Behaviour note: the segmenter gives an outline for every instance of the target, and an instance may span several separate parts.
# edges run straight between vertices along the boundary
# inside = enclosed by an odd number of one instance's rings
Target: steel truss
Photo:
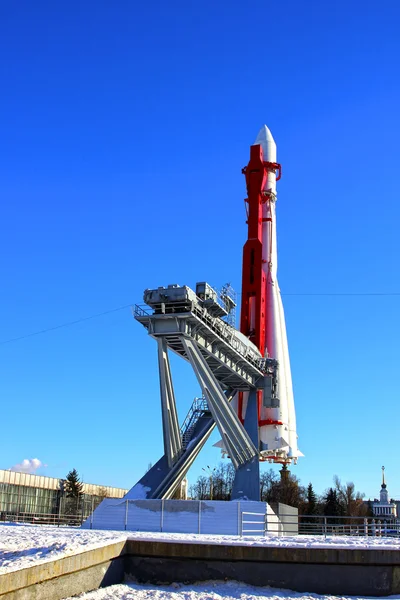
[[[171,498],[184,478],[188,470],[206,442],[215,426],[219,431],[225,448],[236,470],[232,499],[259,500],[259,453],[256,390],[263,386],[265,363],[259,356],[253,355],[235,335],[235,330],[227,324],[192,305],[189,311],[186,306],[183,311],[170,314],[151,313],[141,307],[135,307],[134,317],[145,326],[149,334],[157,340],[164,447],[164,455],[126,495],[126,499],[143,498]],[[184,430],[179,428],[168,350],[172,350],[190,363],[201,388],[205,402],[201,410],[192,411]],[[240,421],[230,402],[238,390],[249,392],[248,408],[244,425]]]

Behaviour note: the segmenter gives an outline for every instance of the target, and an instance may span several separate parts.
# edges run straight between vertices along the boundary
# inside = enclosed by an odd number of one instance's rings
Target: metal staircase
[[[192,439],[194,431],[198,422],[200,418],[209,414],[209,410],[206,399],[203,397],[199,398],[195,398],[182,425],[180,429],[181,434],[182,446],[182,450],[186,450],[189,444]]]

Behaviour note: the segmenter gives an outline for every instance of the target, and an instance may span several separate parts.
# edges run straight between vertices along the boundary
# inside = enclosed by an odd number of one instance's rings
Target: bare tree
[[[190,486],[190,497],[193,499],[203,500],[209,498],[209,478],[204,476],[199,476],[195,483]]]
[[[235,473],[235,470],[231,462],[227,463],[220,463],[213,473],[212,477],[213,493],[213,500],[229,500],[231,495]]]
[[[343,509],[344,514],[349,517],[354,516],[366,516],[368,509],[363,500],[365,494],[355,490],[355,486],[353,482],[348,482],[342,485],[341,481],[337,475],[334,475],[334,481],[335,487],[339,501]]]
[[[105,498],[109,497],[109,495],[105,486],[99,486],[98,490],[96,495],[93,496],[93,501],[92,499],[93,504],[93,508],[96,508]]]
[[[104,486],[99,486],[99,487],[97,495],[102,500],[108,497],[109,497],[107,490],[108,489]]]
[[[267,502],[271,495],[271,491],[273,486],[279,482],[279,477],[275,471],[271,467],[269,470],[260,473],[260,497],[262,502]]]
[[[204,500],[209,499],[212,494],[212,500],[229,500],[231,495],[235,474],[235,470],[231,462],[221,462],[218,466],[212,469],[208,467],[206,471],[208,476],[201,475],[194,484],[190,486],[190,496],[194,499]]]
[[[278,478],[271,482],[269,491],[266,495],[266,501],[269,503],[281,503],[298,508],[300,512],[303,512],[306,498],[306,491],[304,487],[300,485],[300,480],[286,469],[285,477],[281,477],[279,481]],[[281,475],[283,470],[282,468]]]

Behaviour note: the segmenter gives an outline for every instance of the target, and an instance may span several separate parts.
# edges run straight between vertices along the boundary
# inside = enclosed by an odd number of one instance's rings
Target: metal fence
[[[81,525],[84,519],[81,515],[45,513],[12,513],[2,512],[0,516],[2,521],[31,524],[42,525],[71,526],[75,526],[77,527]]]
[[[386,520],[369,517],[348,517],[309,515],[296,515],[292,513],[280,512],[277,516],[262,512],[243,511],[245,503],[235,503],[237,518],[236,532],[241,536],[248,535],[279,535],[320,536],[325,538],[329,536],[400,537],[400,520]],[[34,510],[26,510],[26,502],[7,504],[0,505],[0,521],[8,521],[35,524],[48,524],[58,526],[79,526],[89,518],[90,528],[97,528],[93,520],[93,512],[104,498],[96,496],[85,496],[79,499],[73,499],[59,496],[55,505],[47,500],[43,504],[36,502]],[[129,506],[135,502],[127,500],[120,502],[124,509],[124,526],[126,530],[133,524],[127,522],[130,515]],[[204,517],[201,506],[208,503],[199,501],[198,515],[196,528],[198,533],[205,533],[203,525]],[[164,509],[165,501],[160,501],[160,525],[155,528],[161,531],[165,530],[165,513]],[[226,506],[224,510],[217,518],[221,519],[227,516]],[[169,501],[175,503],[179,501]]]
[[[280,514],[278,519],[271,519],[269,514],[253,512],[243,512],[241,517],[240,536],[251,534],[268,535],[278,535],[321,536],[325,538],[329,536],[352,536],[375,537],[400,537],[400,520],[384,520],[367,517],[312,516],[306,515]]]
[[[39,524],[49,524],[59,526],[80,526],[93,512],[103,499],[102,497],[94,496],[85,496],[78,499],[73,498],[59,497],[56,503],[35,503],[33,510],[26,510],[26,503],[13,503],[12,505],[0,506],[0,521],[7,521],[20,523]]]
[[[249,512],[243,511],[241,518],[240,536],[248,534],[254,534],[265,535],[268,529],[268,514],[256,512]]]
[[[92,515],[84,525],[85,528],[98,529],[110,529],[131,531],[175,533],[216,535],[240,535],[242,516],[242,511],[265,513],[269,508],[264,502],[248,501],[228,502],[211,500],[135,499],[110,500],[105,501]],[[264,529],[264,515],[259,522],[258,535],[263,535]]]
[[[297,528],[298,535],[322,536],[326,538],[328,536],[367,536],[390,537],[400,537],[400,520],[384,520],[371,517],[361,517],[306,515],[301,515],[295,516],[291,514],[279,513],[279,523],[269,523],[266,529],[269,533],[277,535],[281,534],[288,535]]]

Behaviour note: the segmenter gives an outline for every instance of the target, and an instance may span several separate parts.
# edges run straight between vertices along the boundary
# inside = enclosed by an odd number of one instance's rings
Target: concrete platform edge
[[[0,600],[58,600],[109,585],[122,582],[126,575],[133,577],[140,582],[162,583],[233,579],[257,586],[268,586],[284,588],[302,592],[325,594],[383,596],[400,594],[400,551],[372,549],[301,548],[249,546],[237,546],[132,540],[127,540],[6,574],[0,575]]]
[[[118,542],[69,556],[0,575],[0,600],[20,600],[28,598],[40,599],[39,590],[33,595],[27,596],[17,592],[31,588],[31,595],[33,587],[39,588],[49,581],[62,579],[64,577],[91,569],[94,575],[96,571],[95,567],[103,565],[94,577],[96,582],[100,573],[104,570],[103,577],[104,579],[113,561],[124,556],[126,552],[126,540]],[[88,591],[100,586],[94,583],[92,588],[91,578],[87,572],[87,585],[83,581],[81,592]],[[54,593],[42,597],[48,600],[59,600],[67,596],[58,595],[54,588]],[[123,572],[121,576],[120,582],[123,576]]]

